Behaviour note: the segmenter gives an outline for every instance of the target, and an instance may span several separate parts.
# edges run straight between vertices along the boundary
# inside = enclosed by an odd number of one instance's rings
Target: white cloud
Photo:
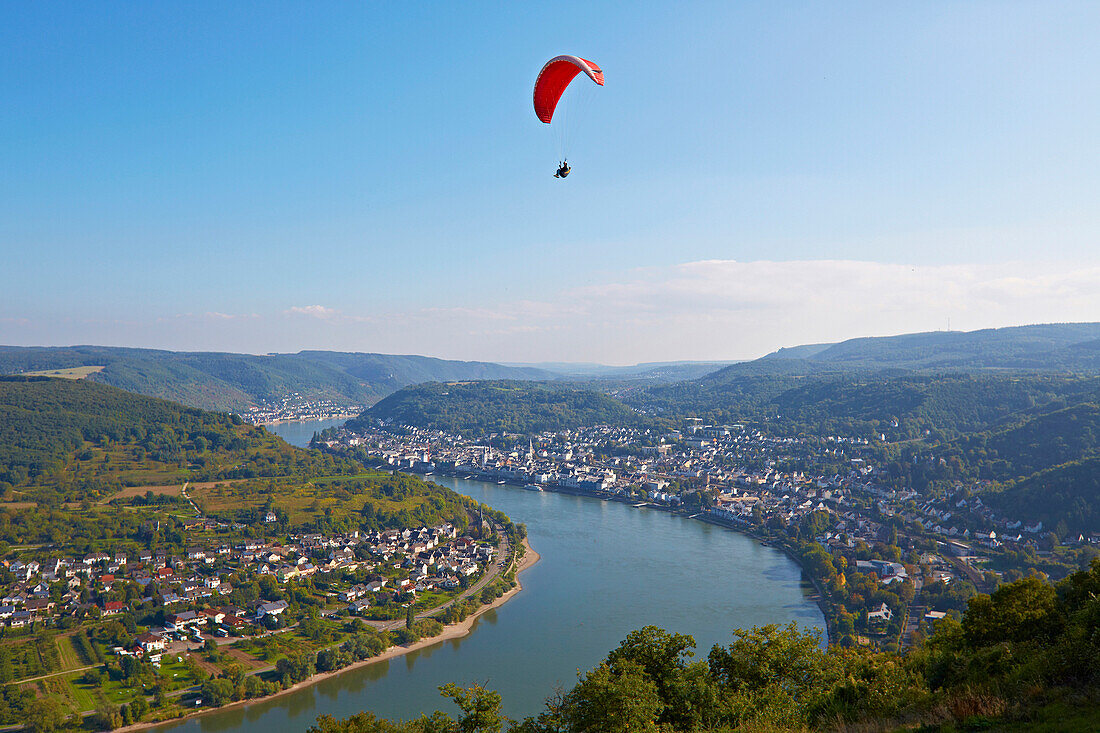
[[[432,310],[436,324],[423,324],[436,343],[446,343],[452,353],[459,342],[437,327],[446,323],[451,332],[476,337],[481,357],[512,360],[589,359],[615,363],[672,359],[749,358],[782,346],[855,337],[935,330],[950,326],[957,330],[1042,322],[1100,320],[1100,267],[1080,267],[1059,263],[1022,263],[923,266],[840,260],[806,261],[754,261],[710,260],[682,264],[670,268],[640,270],[618,281],[561,292],[558,297],[541,302],[522,301],[503,305],[486,313]],[[511,323],[502,329],[500,321],[506,317]]]
[[[259,318],[259,315],[255,313],[247,314],[236,314],[213,311],[209,311],[204,314],[204,318],[214,320],[227,320],[250,319],[254,319]]]
[[[335,316],[340,312],[335,309],[319,305],[310,305],[308,306],[293,306],[285,312],[289,314],[304,315],[316,318],[327,319]]]

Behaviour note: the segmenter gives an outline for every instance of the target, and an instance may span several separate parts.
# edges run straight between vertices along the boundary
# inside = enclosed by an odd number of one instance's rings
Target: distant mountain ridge
[[[263,402],[277,400],[296,392],[309,399],[326,399],[348,406],[370,404],[404,386],[429,381],[488,379],[543,380],[556,378],[554,373],[533,368],[508,367],[487,362],[450,361],[431,357],[318,351],[306,351],[295,354],[256,355],[215,352],[177,352],[162,350],[93,346],[51,347],[22,347],[0,346],[0,374],[15,374],[87,366],[105,367],[87,379],[141,394],[163,398],[206,409],[239,411]]]
[[[724,360],[722,361],[677,361],[643,362],[632,365],[615,366],[586,362],[547,362],[530,364],[520,363],[506,363],[508,367],[528,367],[550,371],[572,380],[630,380],[660,382],[665,383],[698,378],[719,370],[739,360]]]
[[[1100,323],[1069,323],[1065,324],[1042,324],[965,332],[959,331],[915,333],[895,336],[854,338],[839,343],[807,345],[781,349],[756,361],[796,359],[837,367],[924,369],[981,369],[1100,370]]]

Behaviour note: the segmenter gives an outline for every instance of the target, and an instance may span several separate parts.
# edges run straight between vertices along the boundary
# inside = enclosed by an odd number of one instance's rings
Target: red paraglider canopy
[[[597,84],[602,86],[604,82],[603,72],[596,63],[571,55],[561,55],[550,60],[539,73],[534,88],[534,106],[537,117],[544,123],[550,123],[557,105],[564,91],[578,74],[583,71]]]

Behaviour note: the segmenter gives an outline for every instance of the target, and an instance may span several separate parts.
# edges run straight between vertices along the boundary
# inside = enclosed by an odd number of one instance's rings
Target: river
[[[626,504],[434,475],[431,479],[497,508],[528,527],[530,543],[542,556],[541,561],[520,576],[524,590],[506,604],[482,617],[468,637],[439,644],[400,658],[351,671],[285,696],[164,726],[160,730],[217,733],[230,730],[257,733],[304,730],[323,712],[342,718],[365,709],[386,717],[408,718],[440,708],[452,713],[453,705],[439,697],[437,687],[451,681],[466,685],[478,682],[503,693],[505,713],[514,718],[537,713],[555,685],[571,686],[578,671],[592,668],[631,631],[651,623],[696,637],[698,655],[704,657],[713,644],[730,642],[732,628],[792,621],[823,629],[823,620],[797,565],[779,551],[731,531],[657,510],[634,508]],[[286,425],[268,428],[281,434]]]
[[[297,421],[265,425],[267,430],[281,437],[290,444],[302,447],[307,447],[314,434],[330,427],[335,427],[343,425],[349,419],[341,417],[321,420]]]

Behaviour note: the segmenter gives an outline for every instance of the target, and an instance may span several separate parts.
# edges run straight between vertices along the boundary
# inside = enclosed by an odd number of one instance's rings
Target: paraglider
[[[560,55],[547,62],[536,79],[533,96],[535,113],[540,120],[547,124],[551,123],[560,100],[569,85],[582,72],[598,85],[604,86],[603,70],[594,62],[572,55]],[[554,178],[566,178],[571,170],[563,154],[561,161]]]

